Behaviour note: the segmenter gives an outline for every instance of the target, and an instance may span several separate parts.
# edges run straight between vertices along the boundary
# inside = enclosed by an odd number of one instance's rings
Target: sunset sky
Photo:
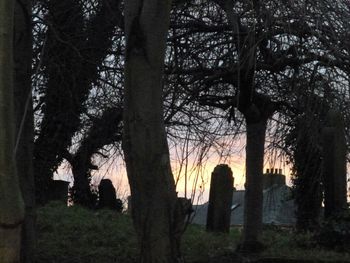
[[[245,143],[242,139],[237,141],[230,147],[233,147],[232,154],[223,156],[213,149],[208,152],[205,158],[198,160],[198,155],[196,151],[189,155],[187,162],[187,169],[186,171],[186,163],[181,161],[174,148],[170,149],[172,170],[177,187],[176,188],[180,197],[185,196],[185,180],[187,171],[187,192],[186,194],[187,198],[192,198],[194,204],[208,202],[209,195],[210,181],[211,174],[217,164],[227,164],[232,169],[234,180],[234,185],[236,189],[240,190],[244,189],[245,175]],[[116,189],[119,198],[124,199],[129,195],[129,187],[124,163],[121,158],[117,158],[106,161],[99,170],[93,173],[93,183],[96,187],[101,179],[106,178],[111,179]],[[290,185],[290,168],[285,164],[285,160],[280,159],[275,156],[267,156],[265,159],[264,170],[273,168],[278,169],[282,169],[283,174],[286,175],[286,183]],[[59,170],[54,179],[74,181],[73,180],[69,167],[62,165]],[[193,198],[193,189],[195,189],[195,195]]]

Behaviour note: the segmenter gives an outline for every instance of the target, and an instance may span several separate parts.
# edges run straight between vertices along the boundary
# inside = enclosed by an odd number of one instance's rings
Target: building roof
[[[273,185],[263,191],[263,224],[288,225],[294,225],[296,221],[295,215],[295,211],[296,207],[294,201],[291,196],[291,188],[285,185]],[[244,203],[244,197],[245,191],[243,190],[233,191],[232,205],[231,210],[232,210],[231,217],[231,225],[243,225]],[[192,223],[204,225],[206,224],[206,220],[208,207],[208,202],[202,205],[194,206],[195,214]]]

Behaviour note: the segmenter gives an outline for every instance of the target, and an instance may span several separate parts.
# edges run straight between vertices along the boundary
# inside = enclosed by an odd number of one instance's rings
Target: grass
[[[80,263],[99,262],[108,263],[119,262],[128,263],[137,262],[138,254],[136,239],[131,220],[129,216],[108,210],[91,211],[78,206],[67,207],[60,203],[54,202],[38,210],[37,220],[38,240],[35,263]],[[260,255],[264,257],[319,260],[350,261],[350,253],[340,253],[333,251],[318,248],[308,235],[296,235],[288,229],[268,228],[263,231],[262,241],[268,248]],[[208,233],[201,225],[190,225],[182,239],[182,248],[186,262],[202,262],[210,258],[233,253],[240,239],[240,228],[233,227],[229,235],[223,234]]]
[[[112,211],[106,210],[91,211],[78,206],[67,207],[59,203],[52,203],[38,210],[37,223],[38,241],[35,262],[41,263],[54,263],[107,262],[136,262],[137,255],[136,240],[134,232],[130,218]]]
[[[267,249],[260,255],[263,257],[277,257],[287,259],[299,259],[316,261],[320,262],[325,261],[346,262],[350,262],[350,256],[349,252],[339,252],[325,249],[321,247],[312,239],[311,234],[297,234],[287,229],[265,229],[262,236],[262,242],[267,245]]]
[[[204,260],[217,255],[221,255],[226,253],[231,252],[235,249],[239,239],[240,234],[238,229],[232,229],[229,235],[225,234],[215,233],[206,232],[203,226],[195,225],[189,225],[182,239],[182,245],[181,245],[185,259],[189,262],[203,261]]]

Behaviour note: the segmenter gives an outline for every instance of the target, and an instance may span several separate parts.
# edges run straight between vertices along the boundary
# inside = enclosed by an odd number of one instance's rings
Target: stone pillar
[[[212,172],[210,188],[209,201],[207,216],[207,222],[206,227],[207,231],[222,232],[228,233],[230,228],[231,208],[232,203],[233,187],[233,179],[232,172],[228,165],[221,164],[216,166],[213,172]]]
[[[346,170],[346,145],[345,132],[342,115],[339,111],[331,110],[327,114],[325,126],[322,131],[323,141],[323,175],[325,191],[325,217],[327,218],[335,214],[340,212],[347,207]]]

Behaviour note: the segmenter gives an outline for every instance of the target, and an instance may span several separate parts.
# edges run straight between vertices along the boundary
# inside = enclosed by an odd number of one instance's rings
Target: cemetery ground
[[[79,206],[66,207],[63,203],[52,202],[44,207],[38,209],[37,216],[38,239],[35,262],[40,263],[78,263],[97,262],[106,263],[119,262],[124,263],[137,262],[138,252],[136,244],[136,237],[133,230],[131,219],[128,215],[109,210],[88,210]],[[205,227],[197,225],[189,225],[183,237],[181,246],[186,262],[192,263],[241,262],[350,262],[350,250],[340,251],[325,249],[318,246],[309,234],[296,234],[291,228],[271,227],[264,227],[262,240],[266,248],[261,254],[250,256],[240,256],[234,252],[240,239],[241,227],[231,227],[230,234],[207,233]]]

